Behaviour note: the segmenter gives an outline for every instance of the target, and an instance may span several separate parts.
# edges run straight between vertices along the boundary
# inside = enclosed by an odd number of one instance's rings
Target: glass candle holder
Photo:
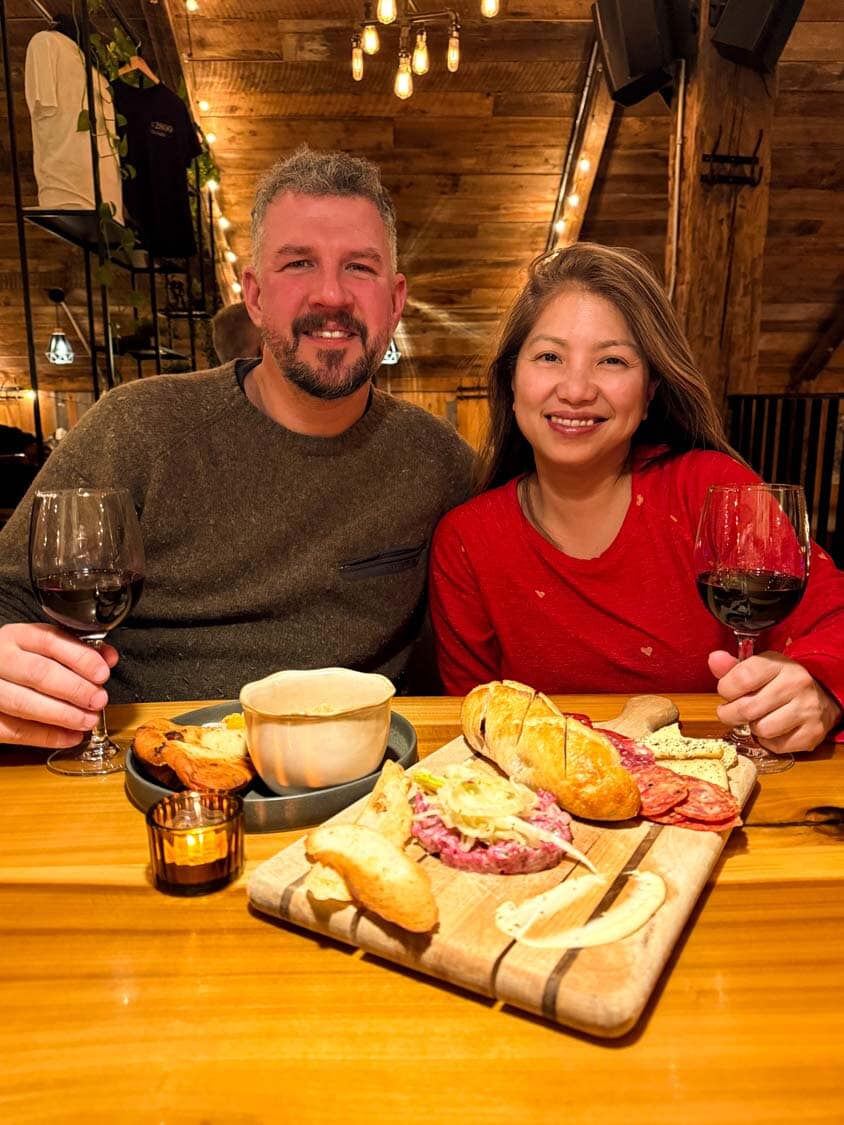
[[[184,896],[200,895],[219,890],[238,876],[243,866],[243,804],[240,796],[214,791],[184,791],[165,798],[153,805],[146,814],[153,879],[157,889],[169,894]]]

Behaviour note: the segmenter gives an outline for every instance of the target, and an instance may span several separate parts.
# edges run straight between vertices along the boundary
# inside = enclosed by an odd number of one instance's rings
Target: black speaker
[[[728,0],[718,21],[712,41],[719,53],[727,59],[760,71],[773,71],[803,6],[803,0]]]
[[[695,38],[691,20],[689,0],[595,0],[592,6],[592,15],[603,58],[606,78],[612,98],[623,105],[633,105],[672,82],[672,64],[679,58],[690,58],[694,52]]]

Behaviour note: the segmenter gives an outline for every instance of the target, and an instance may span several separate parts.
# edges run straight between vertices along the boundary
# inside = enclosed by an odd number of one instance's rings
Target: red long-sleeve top
[[[462,695],[479,683],[502,678],[517,679],[547,693],[711,692],[716,684],[706,662],[713,649],[737,650],[734,636],[707,612],[696,589],[693,550],[698,519],[709,484],[754,482],[759,478],[731,458],[721,453],[695,451],[634,471],[630,507],[615,541],[598,558],[580,559],[567,556],[544,539],[524,517],[518,501],[516,480],[475,498],[445,515],[437,529],[431,551],[430,600],[441,676],[447,692]],[[799,607],[779,626],[760,636],[756,651],[779,650],[800,663],[844,705],[844,573],[814,544],[808,586]]]

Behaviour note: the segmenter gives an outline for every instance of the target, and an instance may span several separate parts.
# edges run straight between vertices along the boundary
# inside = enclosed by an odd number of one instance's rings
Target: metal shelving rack
[[[101,392],[99,358],[103,359],[106,390],[115,386],[115,354],[120,354],[112,337],[108,285],[98,284],[103,340],[99,342],[96,329],[95,290],[92,266],[94,255],[100,267],[107,262],[129,272],[132,291],[137,292],[137,277],[142,274],[148,281],[154,346],[127,350],[137,362],[140,377],[143,362],[154,362],[156,373],[161,373],[162,360],[187,360],[187,356],[162,343],[160,320],[188,320],[191,364],[196,368],[196,322],[212,317],[207,309],[201,197],[196,207],[198,262],[201,308],[194,308],[192,289],[192,260],[156,260],[140,245],[129,255],[121,245],[125,228],[113,220],[99,217],[102,200],[96,134],[96,102],[94,97],[88,0],[80,0],[80,47],[86,64],[86,81],[95,208],[86,210],[43,209],[23,206],[18,160],[11,69],[9,59],[5,0],[0,0],[0,25],[16,215],[22,279],[30,385],[35,394],[34,419],[40,459],[44,458],[43,432],[40,411],[25,224],[30,223],[83,251],[93,396],[96,400]],[[185,311],[158,308],[157,279],[183,275],[187,282],[187,301]],[[29,0],[50,26],[55,23],[51,14],[39,0]],[[217,291],[213,250],[210,261],[212,302]],[[109,9],[128,36],[134,38],[119,12],[109,5]],[[193,164],[198,185],[198,164]],[[172,327],[168,330],[172,346]]]

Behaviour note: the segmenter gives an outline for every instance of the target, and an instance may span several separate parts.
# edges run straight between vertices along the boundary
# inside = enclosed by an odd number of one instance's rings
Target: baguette
[[[640,807],[640,793],[634,778],[622,765],[617,749],[603,734],[570,716],[564,716],[546,696],[512,680],[479,685],[464,699],[461,720],[466,740],[472,748],[493,762],[509,776],[533,789],[542,788],[551,792],[562,808],[576,816],[588,819],[617,821],[636,816]]]

